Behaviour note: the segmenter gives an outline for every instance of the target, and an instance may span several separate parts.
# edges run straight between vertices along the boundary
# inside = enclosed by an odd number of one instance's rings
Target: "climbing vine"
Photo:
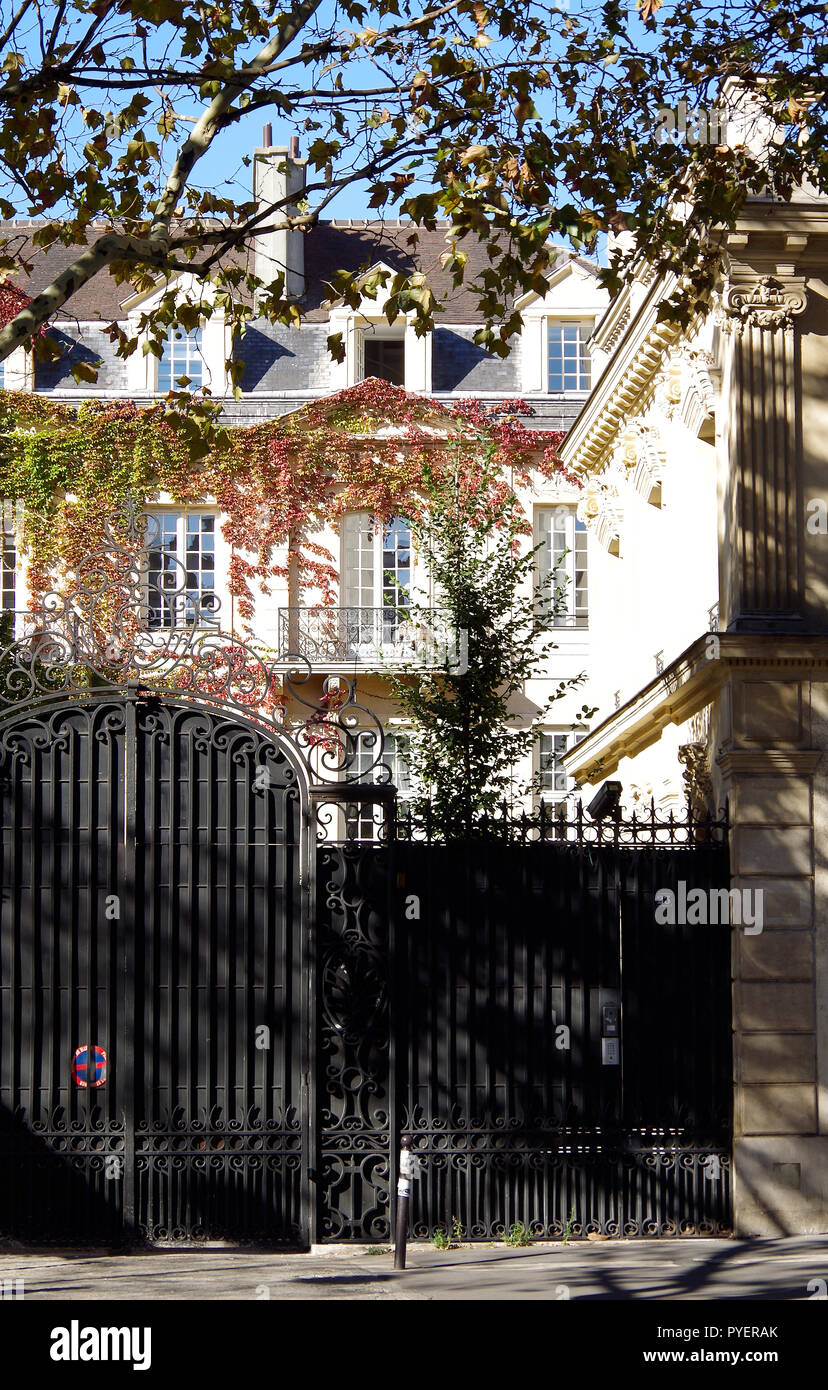
[[[457,450],[463,456],[462,483],[484,516],[497,516],[517,487],[530,484],[530,476],[573,478],[564,470],[557,452],[563,432],[528,429],[532,407],[521,401],[506,401],[494,409],[472,400],[446,405],[411,395],[383,381],[371,379],[292,413],[251,427],[226,429],[206,458],[194,460],[185,435],[175,430],[162,404],[138,409],[132,403],[88,401],[77,407],[42,396],[0,391],[0,496],[23,500],[30,585],[35,598],[101,540],[104,518],[131,494],[152,501],[164,492],[179,506],[213,500],[224,516],[223,535],[233,550],[228,584],[243,618],[253,616],[255,591],[291,574],[300,594],[312,586],[330,603],[338,576],[333,555],[317,540],[320,532],[350,510],[368,510],[385,521],[401,510],[416,521],[426,473],[432,478],[446,467],[457,473]],[[494,448],[495,470],[477,467],[485,452]]]

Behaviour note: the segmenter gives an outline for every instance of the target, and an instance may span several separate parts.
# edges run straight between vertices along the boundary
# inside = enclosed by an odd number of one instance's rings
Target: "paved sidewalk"
[[[497,1245],[469,1246],[445,1253],[423,1245],[409,1246],[408,1270],[395,1275],[390,1254],[368,1255],[363,1248],[315,1254],[258,1254],[224,1249],[153,1251],[120,1256],[94,1251],[35,1253],[11,1250],[0,1242],[0,1283],[22,1279],[25,1300],[99,1299],[226,1300],[390,1299],[395,1300],[807,1300],[828,1290],[828,1237],[822,1236],[767,1240],[683,1240],[538,1243],[520,1251]]]

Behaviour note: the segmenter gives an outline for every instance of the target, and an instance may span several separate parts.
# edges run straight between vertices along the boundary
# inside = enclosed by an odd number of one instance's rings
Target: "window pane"
[[[162,348],[162,356],[157,365],[157,388],[160,392],[178,388],[177,378],[184,376],[190,377],[190,383],[187,389],[196,390],[202,385],[202,372],[203,362],[201,348],[201,329],[196,328],[185,333],[184,330],[171,328]]]
[[[215,519],[201,514],[157,513],[152,515],[155,525],[151,528],[148,543],[147,605],[149,627],[170,628],[192,625],[204,625],[216,620],[214,538],[212,533]],[[211,553],[205,554],[202,547],[205,541]],[[208,522],[210,531],[202,534]]]
[[[410,754],[408,736],[403,733],[395,734],[385,731],[381,765],[376,765],[377,746],[360,743],[356,753],[354,768],[359,774],[359,781],[381,781],[380,767],[387,767],[391,774],[391,782],[396,786],[400,799],[411,795]],[[346,833],[349,838],[370,840],[377,837],[383,822],[383,810],[379,804],[353,802],[345,806]]]
[[[399,386],[405,386],[405,373],[404,342],[402,338],[396,339],[378,338],[365,331],[363,335],[363,379],[374,377]]]
[[[555,626],[586,626],[588,621],[587,577],[587,534],[585,525],[576,518],[575,509],[560,505],[555,507],[536,508],[535,532],[536,544],[541,547],[537,553],[537,583],[543,583],[554,568],[554,577],[551,584],[551,597],[559,589]]]
[[[539,738],[539,760],[541,791],[555,795],[563,795],[567,793],[569,780],[565,771],[559,760],[566,751],[568,744],[568,735],[559,733],[543,732]]]
[[[576,391],[588,390],[590,383],[589,357],[586,346],[590,331],[589,325],[548,321],[548,391]]]
[[[14,507],[14,503],[6,503],[3,507],[2,546],[0,553],[0,606],[4,612],[15,609],[16,555],[16,541],[13,517],[7,512]]]

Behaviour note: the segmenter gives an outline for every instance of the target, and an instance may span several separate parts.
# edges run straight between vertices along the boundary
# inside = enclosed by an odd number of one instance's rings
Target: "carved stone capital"
[[[783,279],[769,274],[754,280],[730,282],[725,289],[721,300],[725,327],[741,331],[748,326],[769,329],[792,327],[794,318],[804,311],[807,301],[804,277],[787,277]]]

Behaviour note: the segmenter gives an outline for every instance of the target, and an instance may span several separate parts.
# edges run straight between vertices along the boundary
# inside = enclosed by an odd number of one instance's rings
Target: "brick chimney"
[[[293,138],[289,147],[271,145],[271,126],[264,127],[265,145],[254,152],[253,177],[254,198],[259,205],[270,205],[286,197],[300,199],[305,185],[306,161],[298,158],[298,139]],[[304,234],[300,231],[281,230],[257,234],[255,239],[254,268],[256,275],[266,284],[284,269],[286,294],[292,298],[299,298],[305,293],[304,259]],[[295,212],[295,201],[280,209],[266,220],[279,221],[281,212]]]

